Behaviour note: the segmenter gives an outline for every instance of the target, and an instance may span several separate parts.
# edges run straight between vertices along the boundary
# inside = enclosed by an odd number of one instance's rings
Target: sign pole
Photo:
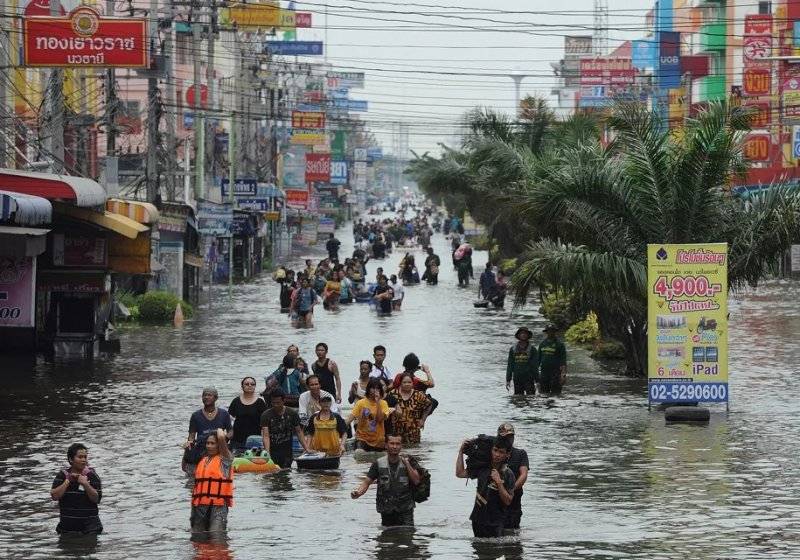
[[[195,199],[204,198],[205,164],[204,120],[201,110],[200,68],[201,60],[201,24],[199,20],[199,11],[196,11],[193,16],[192,28],[194,49],[193,72],[193,79],[194,95],[192,101],[192,109],[194,113],[195,157]],[[184,157],[188,157],[188,151]]]
[[[235,202],[234,193],[235,187],[235,159],[236,155],[235,148],[235,137],[236,117],[235,109],[231,112],[228,146],[229,200],[233,209]],[[234,235],[232,230],[230,235],[229,258],[229,298],[232,298],[234,255]],[[239,88],[240,82],[238,78],[238,74],[240,66],[240,57],[238,32],[234,31],[235,42],[234,55],[236,59],[235,87],[234,98],[239,95]]]
[[[146,162],[146,200],[151,203],[155,201],[159,193],[158,146],[158,130],[159,120],[156,116],[158,112],[158,79],[152,74],[148,79],[148,150]],[[150,0],[148,14],[151,46],[150,53],[154,53],[158,38],[158,0]],[[151,65],[150,72],[155,72]]]
[[[50,80],[46,91],[48,102],[48,114],[49,118],[44,140],[48,151],[46,157],[52,160],[51,169],[53,173],[59,174],[64,172],[64,135],[63,124],[64,111],[63,88],[63,70],[59,68],[53,68],[50,72]],[[59,0],[50,0],[50,15],[56,18],[60,15],[61,4]]]

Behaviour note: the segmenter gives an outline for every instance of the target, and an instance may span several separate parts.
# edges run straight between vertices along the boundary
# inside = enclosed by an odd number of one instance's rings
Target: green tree
[[[647,363],[646,278],[646,250],[648,243],[729,243],[729,281],[733,289],[746,284],[754,286],[765,276],[768,265],[778,260],[800,232],[800,194],[784,186],[774,186],[744,200],[726,192],[732,178],[748,168],[742,154],[742,141],[750,119],[746,112],[722,102],[713,104],[690,121],[679,138],[662,129],[658,115],[637,104],[615,105],[607,124],[616,137],[608,148],[595,141],[584,141],[562,148],[555,158],[539,159],[524,189],[519,191],[518,207],[546,233],[538,240],[530,242],[512,281],[518,302],[524,302],[530,293],[547,285],[574,295],[583,309],[596,311],[602,334],[618,339],[626,348],[628,368],[632,374],[644,375]]]

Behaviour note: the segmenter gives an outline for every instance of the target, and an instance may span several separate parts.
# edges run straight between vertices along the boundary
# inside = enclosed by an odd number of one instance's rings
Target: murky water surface
[[[48,558],[259,558],[301,557],[398,559],[405,558],[584,558],[713,559],[800,558],[800,476],[796,448],[800,438],[798,286],[777,282],[731,301],[731,413],[715,407],[709,426],[665,425],[662,413],[647,410],[645,383],[604,372],[583,350],[569,349],[569,385],[555,407],[547,408],[541,399],[509,396],[504,389],[504,362],[516,325],[543,326],[533,306],[516,312],[473,309],[476,288],[457,290],[453,270],[443,265],[439,287],[409,287],[402,313],[380,319],[362,303],[332,314],[319,309],[314,330],[293,330],[278,311],[277,285],[267,277],[236,287],[231,301],[224,289],[215,289],[213,302],[182,328],[130,328],[123,336],[123,355],[81,367],[4,361],[2,369],[4,420],[0,436],[0,558]],[[368,358],[375,343],[389,347],[388,365],[399,371],[403,355],[413,350],[432,368],[438,387],[432,392],[442,403],[427,425],[419,453],[433,475],[433,497],[416,508],[417,531],[381,530],[372,491],[356,502],[348,496],[368,467],[346,456],[339,474],[288,473],[238,476],[226,544],[192,544],[188,530],[189,490],[178,463],[191,412],[199,407],[202,386],[217,385],[224,406],[236,395],[243,374],[262,376],[277,366],[288,343],[298,343],[304,356],[313,360],[313,345],[327,341],[347,384],[357,377],[358,360]],[[524,498],[523,529],[520,536],[500,543],[474,542],[468,520],[475,486],[453,477],[458,442],[466,436],[492,431],[504,420],[516,424],[518,442],[531,456],[531,473]],[[59,541],[54,531],[58,510],[47,494],[69,442],[84,441],[105,488],[100,512],[106,530],[95,545]],[[370,278],[379,264],[393,272],[401,255],[396,250],[389,260],[368,265]],[[437,252],[447,258],[446,240],[436,236]],[[481,270],[486,255],[477,254],[475,270]],[[339,232],[347,249],[352,243],[348,232]]]

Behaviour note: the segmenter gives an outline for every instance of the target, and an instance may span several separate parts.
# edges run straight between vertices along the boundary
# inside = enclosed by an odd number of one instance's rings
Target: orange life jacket
[[[204,457],[198,462],[195,472],[195,482],[192,497],[192,506],[206,505],[231,507],[233,503],[233,470],[231,466],[229,477],[224,476],[220,454],[216,455],[209,460]]]

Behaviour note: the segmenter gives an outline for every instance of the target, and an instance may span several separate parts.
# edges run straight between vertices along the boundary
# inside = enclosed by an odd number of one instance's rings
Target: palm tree
[[[731,178],[747,169],[742,153],[742,140],[748,125],[748,113],[724,103],[715,103],[688,122],[681,139],[662,129],[658,116],[640,105],[622,104],[615,106],[607,124],[617,137],[607,148],[594,141],[581,141],[561,149],[556,158],[539,159],[519,195],[519,208],[545,232],[541,240],[529,242],[520,267],[511,278],[518,302],[523,303],[531,292],[545,285],[572,293],[584,309],[596,311],[603,334],[617,339],[626,346],[629,372],[643,376],[646,370],[647,309],[646,286],[646,251],[648,243],[729,243],[729,279],[732,289],[745,284],[754,286],[764,277],[767,266],[781,257],[800,232],[800,193],[783,186],[775,186],[744,201],[727,193]]]

